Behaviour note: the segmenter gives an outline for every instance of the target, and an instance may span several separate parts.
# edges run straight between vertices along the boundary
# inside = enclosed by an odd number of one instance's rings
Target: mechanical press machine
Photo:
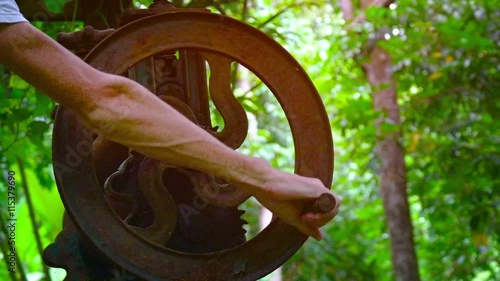
[[[245,235],[243,213],[238,207],[250,197],[230,182],[201,172],[178,167],[149,158],[118,144],[104,140],[88,131],[70,110],[60,107],[56,110],[53,137],[53,159],[58,189],[66,209],[63,228],[56,241],[44,250],[43,261],[50,266],[64,268],[67,272],[66,280],[114,281],[123,280],[215,281],[222,280],[254,281],[270,273],[290,258],[306,240],[306,236],[277,218],[254,238],[247,241]],[[251,71],[269,88],[280,104],[291,128],[295,149],[295,173],[320,179],[327,186],[331,185],[333,166],[333,147],[329,121],[318,92],[299,63],[281,46],[259,30],[237,20],[202,9],[180,9],[165,1],[155,1],[148,9],[124,11],[118,29],[97,30],[89,26],[78,32],[59,35],[58,41],[94,67],[105,72],[126,76],[139,82],[160,98],[158,102],[166,102],[231,148],[238,149],[247,136],[248,122],[244,108],[235,97],[231,85],[231,65],[236,62]],[[210,113],[211,100],[224,120],[224,129],[213,126]],[[322,196],[314,204],[314,208],[328,212],[335,204],[334,199]]]

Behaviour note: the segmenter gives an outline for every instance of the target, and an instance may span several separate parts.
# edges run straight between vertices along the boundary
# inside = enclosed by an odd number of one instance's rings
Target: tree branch
[[[340,7],[342,12],[343,18],[346,22],[352,20],[354,17],[354,10],[352,2],[352,0],[340,0],[339,3]]]
[[[366,14],[362,11],[355,19],[351,21],[351,22],[346,28],[346,30],[349,30],[353,28],[360,23],[365,21],[366,19]],[[368,7],[374,6],[377,7],[387,7],[391,4],[395,2],[395,0],[374,0]],[[343,2],[350,2],[352,1],[346,0],[341,0],[341,4]],[[350,6],[352,10],[352,2]],[[346,18],[344,15],[344,19],[346,20]]]

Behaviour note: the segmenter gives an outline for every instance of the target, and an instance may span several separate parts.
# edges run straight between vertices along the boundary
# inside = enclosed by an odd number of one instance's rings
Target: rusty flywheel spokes
[[[151,57],[164,58],[163,66],[168,67],[174,52],[193,52],[210,65],[210,96],[224,119],[225,125],[221,132],[213,132],[215,136],[232,148],[238,148],[246,137],[248,123],[244,110],[234,97],[229,83],[231,62],[238,62],[255,74],[273,93],[282,107],[290,124],[296,151],[295,173],[321,179],[326,186],[330,186],[333,167],[333,148],[328,119],[321,100],[314,86],[302,68],[285,49],[261,32],[245,24],[227,17],[205,12],[174,9],[169,12],[137,20],[118,29],[96,46],[85,59],[91,65],[103,71],[120,75],[126,73],[133,67]],[[150,183],[138,184],[142,194],[149,194],[145,200],[154,212],[154,219],[149,226],[136,229],[126,224],[109,205],[109,196],[102,187],[103,176],[94,174],[92,155],[83,155],[78,166],[57,174],[57,184],[68,214],[78,230],[103,255],[119,267],[143,280],[255,280],[269,273],[282,264],[301,247],[306,237],[297,230],[278,219],[273,222],[255,238],[238,246],[214,252],[195,254],[163,246],[169,238],[168,234],[180,220],[169,193],[157,187],[165,184],[160,178],[170,167],[155,160],[142,160],[138,172],[145,178],[151,179]],[[94,141],[88,131],[69,110],[62,108],[57,113],[54,131],[53,157],[55,162],[63,163],[69,149],[74,149],[83,142]],[[200,196],[216,206],[236,206],[246,199],[248,195],[239,193],[237,189],[228,188],[228,192],[222,192],[216,197],[210,197],[210,189],[227,185],[207,175],[194,171],[188,171],[178,167],[178,171],[189,178]],[[165,86],[165,94],[159,95],[162,100],[170,104],[205,129],[211,130],[204,106],[194,101],[179,100],[176,96],[174,86],[159,83],[153,90],[158,93]],[[188,95],[199,77],[187,75]],[[158,236],[149,230],[166,234],[166,236]]]

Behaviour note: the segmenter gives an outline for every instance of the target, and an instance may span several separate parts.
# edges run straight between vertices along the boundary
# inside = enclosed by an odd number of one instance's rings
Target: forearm
[[[105,97],[92,113],[82,117],[83,121],[96,130],[106,139],[123,144],[148,156],[181,166],[198,170],[224,177],[245,184],[247,188],[264,186],[264,182],[272,171],[268,165],[261,160],[245,156],[237,153],[220,142],[210,134],[187,119],[169,105],[150,93],[147,89],[136,83],[123,77],[113,76],[111,81],[98,93],[101,98]]]

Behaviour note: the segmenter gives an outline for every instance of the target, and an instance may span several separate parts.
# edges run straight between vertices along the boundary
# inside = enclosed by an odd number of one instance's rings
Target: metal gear
[[[192,253],[201,253],[214,252],[237,246],[245,242],[245,230],[242,226],[247,222],[240,218],[245,213],[236,207],[221,207],[210,204],[203,198],[199,196],[187,170],[168,165],[162,172],[162,184],[161,188],[165,188],[172,197],[178,215],[176,226],[172,233],[162,235],[169,236],[168,241],[164,246],[171,249]],[[151,207],[145,200],[146,195],[139,191],[139,168],[143,161],[149,160],[141,155],[133,154],[121,165],[117,172],[113,173],[107,180],[104,187],[106,196],[117,213],[127,225],[139,228],[146,228],[151,226],[158,212]]]

